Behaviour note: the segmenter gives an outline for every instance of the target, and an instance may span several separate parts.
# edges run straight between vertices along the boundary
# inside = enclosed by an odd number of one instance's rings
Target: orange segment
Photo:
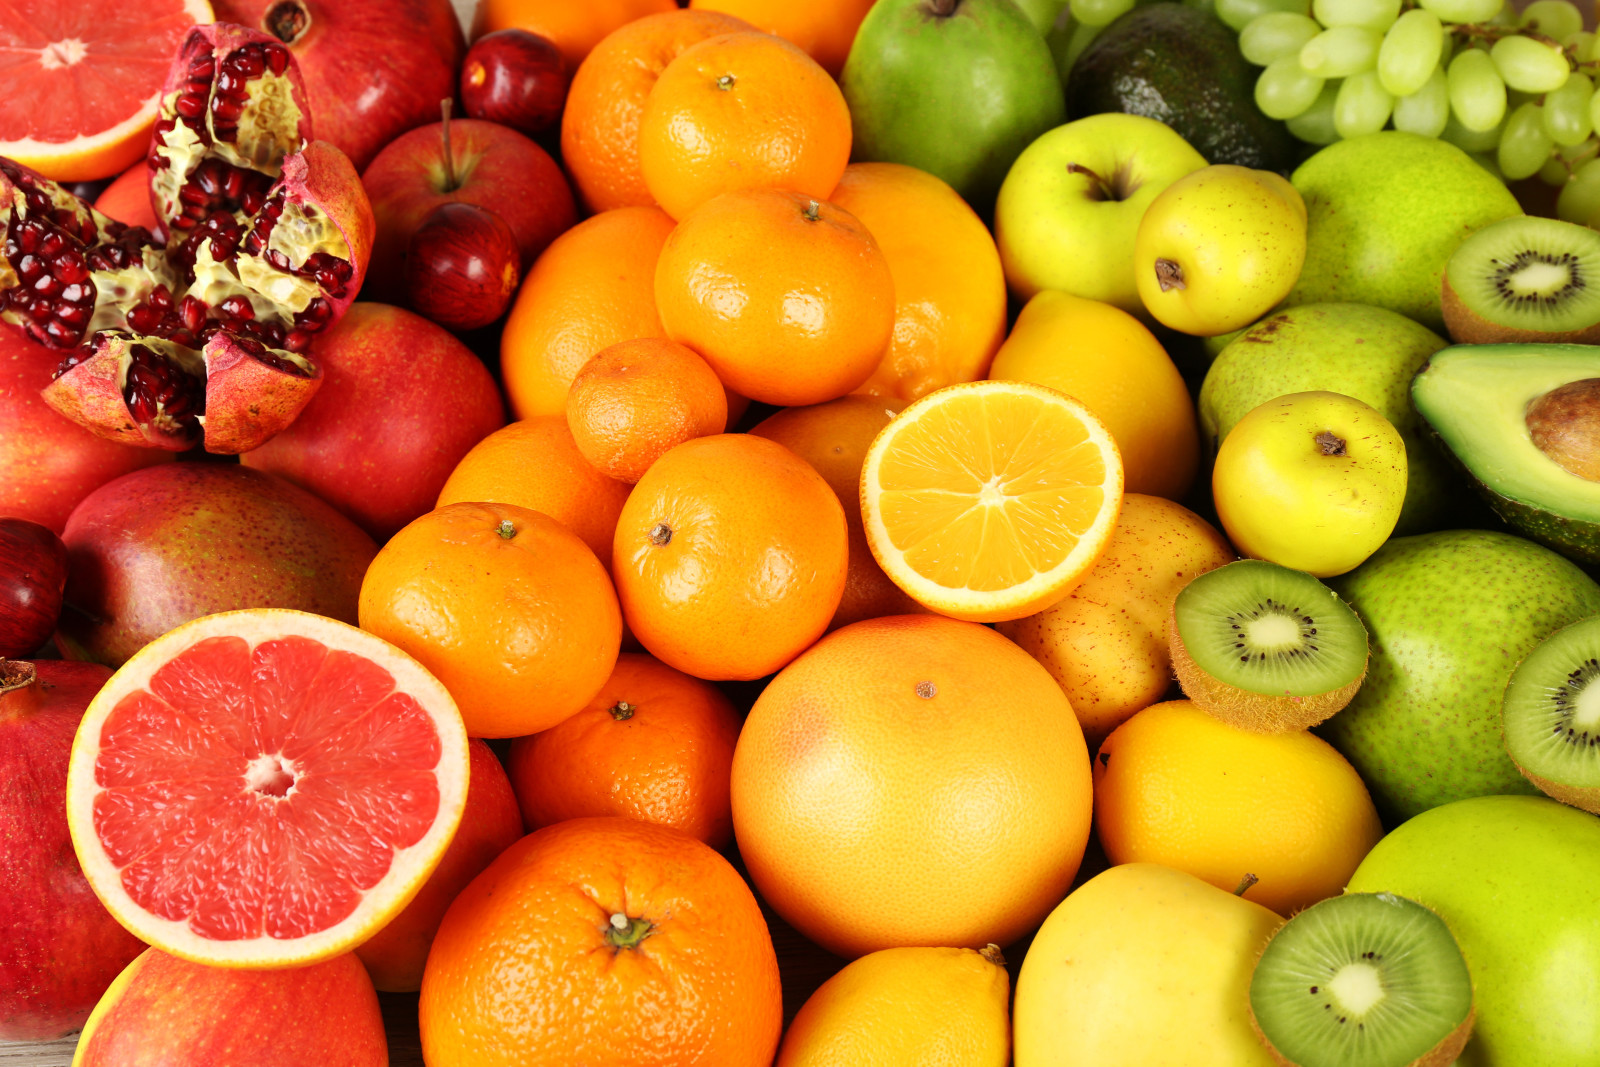
[[[67,813],[76,852],[90,885],[114,916],[136,936],[173,955],[210,965],[254,967],[300,966],[344,952],[369,937],[405,906],[436,866],[460,821],[468,780],[466,735],[454,703],[442,685],[399,648],[351,626],[304,612],[264,608],[206,616],[166,633],[129,659],[89,705],[73,747],[67,782]]]
[[[959,384],[934,392],[914,403],[884,429],[868,451],[861,482],[862,514],[871,551],[889,577],[918,602],[938,613],[987,623],[1023,617],[1065,596],[1093,565],[1110,538],[1123,494],[1122,464],[1114,442],[1103,424],[1076,400],[1047,388],[1026,383],[992,381]]]

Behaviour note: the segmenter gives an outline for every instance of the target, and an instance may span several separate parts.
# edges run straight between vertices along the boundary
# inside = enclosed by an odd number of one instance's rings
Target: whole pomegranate
[[[332,145],[314,141],[302,81],[289,50],[274,38],[220,23],[191,30],[169,73],[148,159],[152,207],[171,240],[165,246],[146,229],[116,223],[58,185],[8,160],[0,160],[0,210],[7,270],[0,270],[0,317],[51,348],[70,350],[43,396],[52,408],[106,438],[181,452],[202,440],[210,451],[235,453],[255,446],[292,421],[321,383],[316,366],[302,354],[314,334],[334,323],[359,290],[375,232],[371,207],[349,158]]]
[[[439,113],[439,101],[454,94],[455,75],[467,46],[450,0],[213,0],[217,20],[240,24],[270,35],[287,45],[298,61],[320,136],[342,149],[360,171],[391,140],[410,129],[431,122]]]
[[[0,1040],[50,1040],[80,1029],[108,984],[146,947],[114,920],[91,890],[76,860],[65,815],[65,787],[72,742],[86,706],[112,673],[105,667],[88,663],[0,660],[0,783],[0,841],[5,844],[4,863],[0,863]]]
[[[58,633],[75,656],[117,666],[155,637],[198,616],[234,609],[276,607],[308,611],[355,624],[360,584],[377,547],[371,538],[324,501],[275,476],[233,464],[182,462],[139,471],[99,488],[73,512],[62,538],[68,550],[69,575]]]
[[[0,514],[29,519],[60,534],[72,509],[94,489],[133,470],[174,459],[174,453],[116,443],[96,435],[51,411],[41,396],[60,360],[60,354],[40,345],[14,330],[0,327]]]

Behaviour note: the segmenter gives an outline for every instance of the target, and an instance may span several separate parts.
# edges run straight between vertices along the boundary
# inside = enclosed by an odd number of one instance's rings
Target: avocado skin
[[[1068,116],[1074,119],[1103,112],[1124,112],[1149,117],[1170,125],[1210,163],[1236,165],[1287,173],[1312,149],[1295,139],[1284,123],[1267,118],[1254,105],[1254,85],[1259,72],[1241,56],[1234,33],[1211,13],[1177,3],[1161,2],[1136,7],[1105,28],[1075,61],[1067,80]]]

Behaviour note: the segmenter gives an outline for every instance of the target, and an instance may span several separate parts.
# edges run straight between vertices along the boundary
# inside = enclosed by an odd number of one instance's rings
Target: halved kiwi
[[[1236,726],[1262,733],[1298,731],[1324,721],[1349,703],[1365,676],[1369,653],[1367,632],[1355,612],[1315,576],[1262,560],[1239,560],[1196,577],[1177,595],[1169,624],[1169,643],[1174,669],[1185,694],[1201,709]]]
[[[1507,752],[1520,771],[1545,794],[1570,805],[1600,814],[1600,617],[1583,620],[1556,631],[1535,647],[1514,671],[1504,693],[1503,728]]]
[[[1600,232],[1565,221],[1533,216],[1516,216],[1485,225],[1462,241],[1446,265],[1441,300],[1444,321],[1451,336],[1458,343],[1541,342],[1600,343]]]
[[[1470,1037],[1474,1020],[1472,982],[1458,944],[1439,916],[1419,903],[1391,894],[1349,893],[1313,904],[1280,927],[1257,960],[1249,991],[1252,1025],[1279,1062],[1296,1067],[1445,1067],[1455,1061]]]

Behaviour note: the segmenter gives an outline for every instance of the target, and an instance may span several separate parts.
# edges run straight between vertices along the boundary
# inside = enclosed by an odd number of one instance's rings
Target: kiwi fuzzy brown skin
[[[1456,1062],[1472,1035],[1475,1022],[1475,1005],[1461,1023],[1436,1045],[1422,1056],[1410,1062],[1404,1067],[1449,1067]],[[1259,1040],[1280,1067],[1302,1067],[1298,1063],[1283,1056],[1272,1044],[1260,1028],[1253,1007],[1249,1012],[1252,1029]]]
[[[1173,668],[1183,692],[1195,705],[1213,716],[1238,728],[1263,734],[1298,732],[1321,723],[1349,704],[1364,680],[1370,660],[1370,653],[1360,675],[1350,683],[1324,693],[1306,696],[1260,694],[1233,686],[1219,680],[1199,666],[1189,654],[1179,633],[1174,609],[1168,617],[1168,640]]]
[[[1447,332],[1453,341],[1460,344],[1523,343],[1559,343],[1600,344],[1600,322],[1579,330],[1547,332],[1513,328],[1493,323],[1469,309],[1452,287],[1446,274],[1442,283],[1441,309]]]
[[[1566,805],[1595,814],[1600,815],[1600,789],[1589,787],[1575,787],[1556,782],[1536,774],[1524,767],[1513,758],[1512,762],[1526,779],[1546,795]]]

